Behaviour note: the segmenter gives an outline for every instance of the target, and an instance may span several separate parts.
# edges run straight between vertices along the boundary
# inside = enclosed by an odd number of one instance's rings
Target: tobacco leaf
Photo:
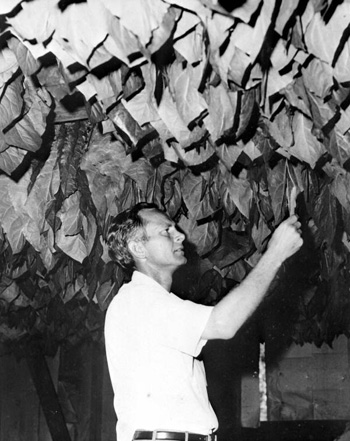
[[[1,68],[0,73],[0,84],[1,88],[4,84],[6,84],[17,70],[18,68],[18,62],[16,57],[14,53],[9,48],[5,47],[0,51],[0,64]]]
[[[284,207],[286,198],[285,194],[286,192],[286,163],[283,161],[279,161],[274,168],[268,169],[267,176],[267,180],[269,188],[269,192],[271,200],[271,206],[274,214],[274,218],[277,225],[279,224],[284,217],[285,211]]]
[[[184,69],[181,64],[174,62],[168,72],[169,78],[170,90],[174,98],[178,112],[182,120],[189,126],[196,120],[200,119],[201,115],[207,110],[207,106],[203,96],[199,93],[198,88],[199,81],[198,76],[198,66],[194,68],[191,65]]]
[[[23,150],[16,147],[7,146],[7,143],[5,149],[0,154],[0,168],[5,174],[10,175],[21,165],[27,153],[27,152]],[[1,133],[0,136],[1,138]]]
[[[253,265],[266,246],[273,212],[275,228],[286,214],[286,199],[294,185],[302,193],[300,215],[316,249],[320,267],[317,280],[327,279],[330,296],[326,300],[322,289],[309,305],[308,316],[295,325],[296,341],[330,341],[336,333],[349,328],[340,310],[346,310],[346,249],[349,216],[348,183],[349,155],[346,136],[350,126],[348,99],[348,43],[346,39],[350,11],[348,3],[333,5],[331,14],[317,1],[304,8],[288,2],[245,2],[228,13],[214,1],[184,0],[154,2],[137,0],[125,4],[109,1],[76,3],[60,10],[53,1],[20,2],[7,0],[0,7],[6,21],[6,32],[0,46],[0,168],[4,174],[0,178],[0,246],[8,274],[21,279],[21,291],[27,277],[32,308],[40,308],[45,297],[56,300],[45,304],[46,312],[36,310],[37,324],[33,322],[33,311],[16,310],[9,321],[1,319],[0,339],[19,338],[24,334],[14,331],[8,323],[47,335],[47,346],[52,348],[69,334],[69,322],[74,328],[76,341],[90,333],[97,335],[101,318],[96,310],[87,306],[93,299],[103,310],[122,282],[120,272],[110,279],[99,270],[109,261],[102,238],[111,217],[141,199],[158,202],[178,221],[203,258],[224,245],[225,229],[247,234],[258,250],[246,260]],[[53,141],[52,112],[77,93],[87,101],[91,121],[101,125],[103,134],[95,127],[89,141],[90,131],[64,129],[67,144]],[[212,283],[207,293],[209,302],[218,301],[229,278],[239,280],[246,273],[246,262],[228,250],[221,249],[216,260],[218,270],[212,275],[209,259],[201,269]],[[52,327],[45,329],[47,318],[52,319]],[[129,14],[136,4],[140,14]]]
[[[241,259],[250,251],[251,245],[248,235],[244,235],[235,233],[231,229],[225,228],[222,232],[220,244],[208,257],[211,262],[218,268],[221,270],[229,266],[231,266]]]
[[[34,57],[25,45],[21,41],[16,38],[10,38],[7,42],[8,46],[15,55],[22,72],[25,76],[29,76],[34,74],[41,68],[41,63],[36,59]]]
[[[237,177],[236,177],[229,171],[223,166],[219,165],[219,179],[223,182],[226,187],[224,191],[228,193],[228,195],[240,212],[247,218],[249,218],[251,204],[253,193],[249,181],[245,179],[246,175],[246,171],[242,170],[241,174]]]
[[[313,135],[312,130],[312,121],[299,112],[295,112],[293,119],[293,124],[292,124],[294,136],[295,143],[289,150],[292,155],[300,160],[305,162],[309,164],[313,168],[315,167],[316,163],[320,158],[326,151],[324,145]]]
[[[29,178],[29,173],[27,176],[21,180],[18,184],[14,183],[11,179],[5,176],[0,176],[0,183],[1,181],[0,190],[1,194],[0,203],[0,213],[1,225],[5,232],[13,253],[19,253],[23,248],[25,240],[23,229],[27,222],[28,221],[26,217],[23,213],[21,214],[21,208],[15,200],[16,196],[11,197],[11,193],[15,195],[18,194],[19,198],[18,200],[20,205],[25,202],[26,198],[25,194],[20,186],[24,184],[25,189],[28,184]]]

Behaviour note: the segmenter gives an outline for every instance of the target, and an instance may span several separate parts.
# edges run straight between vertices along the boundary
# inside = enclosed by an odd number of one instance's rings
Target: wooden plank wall
[[[53,358],[45,357],[58,395],[70,437],[72,441],[116,441],[115,429],[116,419],[113,407],[113,396],[103,346],[97,344],[89,343],[76,347],[64,348]],[[0,441],[53,441],[25,358],[18,360],[12,355],[0,356]]]
[[[324,344],[319,348],[312,344],[306,344],[302,346],[292,345],[285,353],[276,366],[267,370],[267,380],[269,421],[312,420],[350,420],[350,378],[349,373],[350,363],[349,340],[344,336],[340,336],[333,342],[332,347]]]
[[[27,363],[25,359],[18,360],[12,355],[0,356],[0,439],[5,441],[51,441],[51,437],[40,404],[29,370]],[[57,358],[49,360],[52,376],[57,385],[57,362]]]

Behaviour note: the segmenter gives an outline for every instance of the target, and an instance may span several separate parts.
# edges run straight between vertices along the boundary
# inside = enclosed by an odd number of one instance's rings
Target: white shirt
[[[105,325],[105,337],[108,366],[115,396],[114,405],[118,420],[117,425],[117,441],[131,441],[135,430],[152,430],[185,431],[204,434],[208,434],[219,425],[208,399],[204,366],[202,362],[196,359],[206,342],[201,336],[211,313],[212,307],[199,305],[189,301],[185,301],[170,293],[155,281],[142,273],[135,271],[131,282],[122,286],[108,308]]]

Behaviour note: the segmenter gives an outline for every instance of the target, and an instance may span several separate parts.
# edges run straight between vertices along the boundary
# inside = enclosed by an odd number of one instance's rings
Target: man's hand
[[[301,236],[301,225],[296,215],[292,215],[287,219],[280,224],[273,234],[270,240],[268,247],[268,252],[274,253],[276,260],[279,260],[281,264],[283,262],[299,250],[303,244],[303,240]]]

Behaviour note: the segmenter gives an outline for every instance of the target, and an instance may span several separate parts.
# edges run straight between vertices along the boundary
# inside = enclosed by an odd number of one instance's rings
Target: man
[[[291,216],[278,227],[270,240],[268,248],[256,266],[239,286],[230,291],[215,307],[200,305],[179,298],[170,292],[174,271],[186,262],[183,245],[185,237],[167,215],[152,205],[142,203],[116,216],[110,227],[107,240],[113,257],[122,267],[134,269],[131,281],[123,286],[110,304],[106,315],[105,334],[107,360],[115,396],[114,403],[118,419],[117,428],[117,441],[157,439],[192,441],[210,441],[218,425],[216,416],[208,400],[205,374],[202,362],[196,358],[207,341],[211,339],[230,339],[253,312],[262,300],[281,264],[301,247],[302,241],[299,231],[300,225],[296,216]]]

